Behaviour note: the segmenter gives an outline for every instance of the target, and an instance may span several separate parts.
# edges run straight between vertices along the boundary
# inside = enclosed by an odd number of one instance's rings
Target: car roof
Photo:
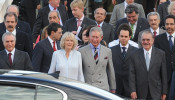
[[[61,77],[57,78],[59,79],[52,77],[54,76],[49,75],[45,73],[37,72],[30,71],[14,70],[0,70],[1,77],[2,76],[22,76],[28,78],[26,77],[30,78],[34,78],[48,80],[55,82],[56,82],[69,86],[76,88],[80,90],[87,91],[85,92],[90,92],[94,93],[98,95],[102,95],[107,98],[113,99],[114,98],[118,100],[125,100],[113,94],[108,92],[108,91],[103,90],[90,85],[83,82],[77,81],[69,78]]]

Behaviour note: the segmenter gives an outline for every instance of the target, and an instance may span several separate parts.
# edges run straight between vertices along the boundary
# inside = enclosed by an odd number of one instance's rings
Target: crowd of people
[[[69,3],[65,2],[61,5],[59,0],[48,0],[48,3],[45,7],[41,8],[37,0],[33,0],[33,9],[28,6],[24,9],[27,12],[25,17],[26,21],[22,21],[19,17],[21,17],[19,7],[16,5],[8,5],[3,16],[3,21],[0,25],[0,37],[3,41],[0,41],[0,69],[6,69],[29,70],[40,72],[48,73],[50,74],[59,71],[61,76],[67,77],[73,79],[84,82],[118,95],[132,99],[159,100],[175,100],[175,48],[174,44],[175,40],[175,0],[164,1],[160,0],[158,1],[162,4],[156,6],[155,11],[149,12],[146,16],[142,5],[134,2],[134,0],[124,0],[122,2],[115,5],[109,23],[105,21],[107,14],[106,10],[101,5],[94,10],[94,20],[85,16],[84,11],[84,4],[82,0],[73,0]],[[28,0],[21,0],[23,4],[30,4]],[[70,6],[71,11],[68,15],[68,6]],[[40,9],[36,18],[36,9]],[[99,5],[102,0],[95,0]],[[117,0],[111,0],[115,4]],[[10,3],[13,2],[9,0]]]

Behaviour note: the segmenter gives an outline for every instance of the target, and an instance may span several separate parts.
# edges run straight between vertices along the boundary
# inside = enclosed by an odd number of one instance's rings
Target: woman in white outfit
[[[8,8],[9,4],[10,6],[13,0],[0,0],[0,23],[3,22],[4,16],[6,12],[7,6]]]
[[[84,77],[82,69],[82,62],[81,53],[78,51],[74,50],[74,49],[77,45],[77,40],[75,38],[74,34],[70,32],[66,32],[62,37],[60,43],[61,50],[55,51],[53,54],[51,63],[50,68],[48,73],[52,73],[56,71],[60,71],[60,76],[62,76],[77,80],[84,82]]]

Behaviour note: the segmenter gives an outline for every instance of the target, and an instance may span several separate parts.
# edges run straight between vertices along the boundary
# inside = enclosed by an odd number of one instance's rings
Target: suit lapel
[[[169,45],[169,43],[166,33],[164,33],[163,36],[162,41],[162,45],[166,46],[164,47],[167,48],[168,51],[171,52]]]
[[[103,63],[105,56],[104,51],[105,47],[104,49],[102,45],[100,47],[99,60],[97,64],[97,66],[98,66]]]
[[[120,44],[118,44],[116,48],[116,53],[119,53],[119,57],[123,62],[123,57],[122,52],[120,46]]]
[[[46,46],[47,48],[51,53],[54,52],[52,47],[48,39],[48,37],[45,41]]]
[[[156,55],[155,48],[153,46],[152,49],[151,57],[150,62],[149,69],[150,71],[153,66],[154,61],[155,62],[154,60],[156,59]]]
[[[129,58],[131,50],[132,50],[132,46],[131,48],[130,44],[126,53],[125,60],[124,58],[125,61]]]
[[[90,63],[94,66],[96,65],[96,63],[94,59],[94,57],[92,53],[92,51],[90,46],[89,44],[86,48],[86,51],[85,51],[88,58],[89,61],[90,59]],[[93,66],[93,68],[94,68],[94,67]]]
[[[119,8],[122,9],[118,11],[122,11],[119,13],[123,15],[120,15],[124,17],[125,13],[124,8],[125,10],[124,6],[125,6],[124,2],[123,2],[121,7]]]
[[[139,57],[143,66],[146,71],[147,71],[146,63],[145,60],[143,48],[142,47],[139,51]]]
[[[14,57],[12,65],[13,67],[19,60],[19,58],[17,58],[21,55],[18,54],[18,50],[16,48],[15,50]]]
[[[77,22],[75,17],[74,16],[72,23],[73,27],[74,28],[72,29],[77,31],[78,27],[77,26]]]
[[[3,50],[2,55],[2,59],[6,62],[9,67],[10,65],[10,63],[8,59],[8,56],[5,50]]]

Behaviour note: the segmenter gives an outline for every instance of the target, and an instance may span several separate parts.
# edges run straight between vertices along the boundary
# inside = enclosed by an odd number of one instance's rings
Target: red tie
[[[98,26],[99,27],[100,27],[99,23]]]
[[[154,39],[156,36],[157,32],[156,31],[152,32],[154,33]]]
[[[12,65],[12,61],[11,57],[12,53],[8,53],[8,56],[11,67]]]
[[[56,8],[53,9],[56,10]]]
[[[56,51],[55,42],[54,40],[53,45],[53,50]]]

